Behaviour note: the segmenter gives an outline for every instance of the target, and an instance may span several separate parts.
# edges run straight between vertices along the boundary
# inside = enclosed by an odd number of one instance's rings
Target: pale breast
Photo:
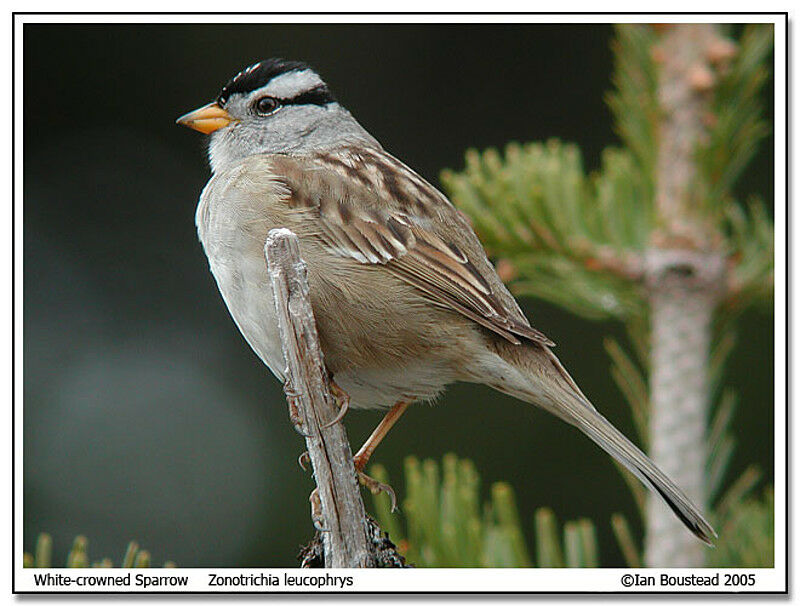
[[[265,216],[252,207],[247,198],[230,189],[235,182],[228,173],[212,178],[201,195],[196,214],[196,223],[200,240],[208,257],[210,269],[233,320],[248,343],[260,358],[281,381],[284,377],[284,364],[274,307],[273,296],[263,250],[270,225],[262,225]]]
[[[351,406],[367,408],[389,406],[401,398],[431,399],[459,375],[459,358],[466,354],[458,344],[463,341],[461,333],[475,330],[474,325],[466,319],[432,305],[423,299],[414,287],[393,276],[382,267],[367,265],[331,254],[320,240],[313,216],[314,209],[301,209],[286,199],[288,193],[281,181],[269,172],[271,165],[268,158],[249,158],[240,165],[212,178],[201,196],[196,218],[199,235],[221,294],[236,324],[251,347],[278,378],[283,379],[284,364],[263,248],[270,229],[286,226],[299,236],[302,256],[307,263],[311,297],[326,363],[341,387],[351,394]]]

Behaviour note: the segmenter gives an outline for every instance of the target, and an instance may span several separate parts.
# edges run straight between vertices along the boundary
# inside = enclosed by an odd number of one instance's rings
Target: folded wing
[[[361,167],[358,180],[353,178],[351,165],[341,161],[335,164],[284,156],[273,159],[289,194],[288,204],[318,212],[319,237],[333,254],[351,258],[362,264],[382,264],[399,278],[419,289],[433,304],[458,312],[517,345],[522,337],[548,346],[554,344],[546,336],[531,326],[487,260],[477,237],[458,212],[442,195],[402,164],[394,170],[404,170],[413,175],[415,188],[419,189],[422,182],[438,196],[427,195],[426,203],[435,202],[436,208],[422,214],[413,212],[418,207],[390,197],[399,187],[382,187],[378,180],[381,170],[369,170],[369,158],[362,153],[358,160],[367,165]],[[455,221],[459,223],[458,243],[441,234],[454,231],[437,229],[438,225]],[[373,184],[365,174],[377,179]]]

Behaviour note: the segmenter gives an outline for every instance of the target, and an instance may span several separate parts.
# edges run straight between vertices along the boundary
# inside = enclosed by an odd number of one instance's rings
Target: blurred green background
[[[133,537],[152,552],[154,565],[171,558],[181,566],[295,566],[297,549],[312,536],[307,500],[313,481],[294,463],[304,444],[289,424],[281,387],[249,349],[229,318],[194,232],[194,205],[209,175],[202,136],[174,125],[175,117],[213,99],[224,82],[241,68],[261,58],[277,56],[308,61],[320,71],[340,100],[385,147],[436,184],[441,168],[462,169],[464,150],[557,137],[580,144],[587,169],[598,167],[600,149],[616,142],[603,96],[610,87],[612,28],[605,25],[75,25],[24,25],[24,150],[24,549],[31,551],[39,530],[53,534],[56,564],[62,561],[73,536],[82,532],[90,538],[93,557],[116,556]],[[607,520],[617,510],[638,524],[633,500],[611,460],[582,435],[553,417],[480,386],[456,385],[434,406],[414,406],[373,457],[399,480],[405,454],[437,458],[450,451],[474,461],[485,486],[502,479],[514,486],[525,531],[531,533],[534,508],[550,505],[561,521],[586,516],[596,521],[603,565],[624,565]],[[735,479],[750,462],[761,466],[767,483],[773,476],[773,323],[768,309],[746,315],[726,380],[741,396],[732,427],[739,442],[727,476]],[[556,352],[600,410],[630,436],[634,434],[627,409],[609,374],[603,336],[624,337],[620,325],[586,322],[538,301],[521,302],[531,322],[558,343]],[[773,157],[770,137],[736,189],[773,200]],[[348,431],[355,449],[379,420],[379,413],[354,411],[347,416]],[[771,84],[765,96],[767,118],[772,116]],[[396,479],[395,487],[402,501],[404,486]]]

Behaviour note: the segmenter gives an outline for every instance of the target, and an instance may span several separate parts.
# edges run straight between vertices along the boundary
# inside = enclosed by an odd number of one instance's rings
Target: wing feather
[[[520,344],[520,337],[550,346],[554,342],[531,326],[488,262],[476,236],[447,199],[404,165],[384,152],[376,150],[366,153],[361,149],[358,154],[326,160],[326,155],[315,160],[280,156],[273,160],[280,178],[285,181],[293,207],[301,201],[316,212],[320,238],[334,253],[364,264],[381,264],[398,277],[417,288],[436,305],[455,311],[516,344]],[[420,204],[408,203],[415,196],[426,195],[426,204],[435,206],[433,216],[420,216]],[[446,229],[436,229],[437,222],[442,225],[457,223],[462,241],[455,242],[448,238]],[[400,190],[398,172],[408,174],[408,190]],[[376,192],[389,189],[393,200],[378,199]],[[379,180],[388,173],[392,174],[390,188]],[[370,163],[391,162],[391,167],[382,164],[372,170]],[[366,174],[374,179],[373,185],[364,184]],[[359,170],[359,180],[351,178],[353,170]],[[326,192],[321,197],[313,192]]]

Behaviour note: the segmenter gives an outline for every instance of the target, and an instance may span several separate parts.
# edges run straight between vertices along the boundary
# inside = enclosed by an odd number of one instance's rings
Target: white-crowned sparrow
[[[497,275],[469,223],[438,190],[382,148],[335,99],[319,75],[303,63],[271,59],[247,67],[228,82],[215,101],[178,119],[179,123],[210,135],[209,154],[213,175],[201,195],[196,215],[197,228],[214,276],[231,315],[250,346],[278,378],[283,379],[284,365],[263,246],[271,228],[286,227],[298,236],[302,256],[307,264],[311,298],[326,363],[334,380],[350,397],[351,407],[391,409],[355,459],[361,471],[375,446],[411,402],[435,398],[448,384],[457,381],[482,383],[545,409],[581,430],[661,497],[693,533],[708,544],[715,532],[694,504],[653,462],[608,422],[587,399],[550,349],[553,343],[531,325]]]

